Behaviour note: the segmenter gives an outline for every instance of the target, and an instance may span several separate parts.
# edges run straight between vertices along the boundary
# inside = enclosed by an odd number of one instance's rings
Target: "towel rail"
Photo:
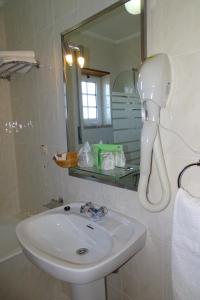
[[[10,80],[11,74],[16,72],[23,71],[23,69],[30,67],[30,70],[33,67],[39,68],[39,62],[34,62],[36,63],[31,62],[21,61],[11,61],[4,63],[0,64],[0,79],[6,79]]]
[[[189,168],[193,166],[200,166],[200,159],[198,162],[189,164],[183,168],[181,172],[179,174],[177,182],[178,186],[179,189],[181,186],[181,181],[183,173]]]

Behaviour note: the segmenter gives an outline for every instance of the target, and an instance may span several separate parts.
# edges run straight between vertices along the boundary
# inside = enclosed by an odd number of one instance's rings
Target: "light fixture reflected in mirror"
[[[80,68],[83,68],[84,66],[85,60],[83,56],[78,56],[77,61]]]
[[[73,57],[71,49],[69,44],[67,43],[69,42],[63,41],[63,46],[65,54],[64,53],[65,59],[67,63],[70,67],[73,65]]]
[[[142,13],[141,12],[141,0],[131,0],[125,3],[125,9],[126,9],[128,13],[135,15]]]
[[[70,67],[73,65],[73,57],[71,53],[69,53],[65,55],[66,62],[67,62]]]
[[[74,61],[73,57],[74,55],[77,59],[76,60],[79,67],[82,68],[84,67],[85,59],[83,53],[83,46],[77,46],[67,43],[69,42],[64,41],[63,44],[64,49],[65,53],[65,59],[67,63],[70,67],[72,66]]]
[[[85,63],[85,60],[83,50],[83,46],[78,46],[79,50],[79,52],[77,58],[77,62],[80,68],[83,68]]]

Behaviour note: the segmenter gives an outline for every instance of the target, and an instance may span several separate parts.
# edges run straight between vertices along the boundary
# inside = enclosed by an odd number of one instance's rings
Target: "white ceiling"
[[[122,5],[115,9],[110,12],[105,14],[101,17],[97,18],[97,20],[91,22],[86,25],[81,27],[80,31],[85,34],[91,36],[117,44],[124,41],[129,39],[140,35],[140,15],[132,15],[128,13],[125,9],[124,5]],[[12,0],[0,0],[0,8],[7,2]]]
[[[93,36],[107,40],[116,44],[127,39],[132,38],[140,34],[140,15],[130,15],[125,9],[123,5],[118,8],[92,22],[81,28],[81,32],[88,35]]]

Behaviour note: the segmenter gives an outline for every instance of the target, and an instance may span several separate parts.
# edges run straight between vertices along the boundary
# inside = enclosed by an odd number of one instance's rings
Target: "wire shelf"
[[[5,62],[0,64],[0,79],[5,79],[9,80],[11,79],[11,75],[18,72],[19,73],[26,73],[32,69],[34,67],[39,68],[39,62],[35,62],[19,61],[8,61],[10,62]]]

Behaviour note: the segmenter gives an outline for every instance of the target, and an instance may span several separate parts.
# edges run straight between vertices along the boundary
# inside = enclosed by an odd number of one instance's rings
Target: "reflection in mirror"
[[[139,178],[140,148],[141,114],[141,107],[138,93],[136,89],[138,69],[141,63],[142,36],[141,31],[141,14],[134,15],[127,12],[123,4],[106,12],[72,31],[62,35],[62,39],[64,58],[64,65],[66,85],[67,118],[68,151],[81,151],[79,166],[70,169],[70,175],[86,178],[130,189],[136,190]]]

